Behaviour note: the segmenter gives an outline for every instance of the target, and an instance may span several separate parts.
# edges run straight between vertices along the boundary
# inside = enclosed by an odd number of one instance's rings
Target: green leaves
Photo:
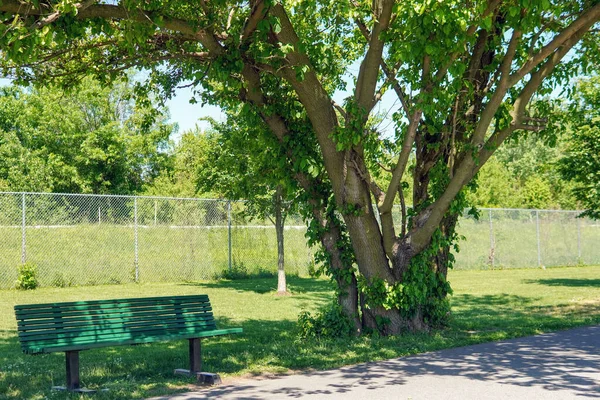
[[[0,180],[8,183],[8,190],[18,190],[94,193],[135,193],[141,191],[144,185],[150,182],[164,165],[167,157],[163,150],[167,145],[172,128],[159,119],[144,128],[149,116],[155,113],[154,109],[140,107],[130,98],[131,90],[124,82],[109,88],[101,88],[98,83],[88,78],[84,85],[71,93],[65,93],[57,89],[34,89],[30,92],[15,88],[5,88],[0,97]]]
[[[577,200],[587,209],[583,214],[600,220],[600,80],[599,76],[593,78],[580,80],[577,85],[578,91],[577,100],[565,115],[571,126],[571,139],[568,143],[565,156],[560,162],[559,169],[563,177],[572,181],[575,185],[573,192]]]

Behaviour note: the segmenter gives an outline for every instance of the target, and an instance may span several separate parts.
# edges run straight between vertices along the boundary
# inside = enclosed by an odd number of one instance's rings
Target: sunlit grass
[[[21,352],[16,335],[16,324],[12,307],[17,304],[95,299],[205,293],[210,295],[219,327],[244,327],[244,334],[209,339],[203,342],[203,360],[206,371],[221,373],[222,377],[288,372],[298,370],[330,368],[367,361],[384,359],[433,350],[563,329],[600,322],[600,267],[571,267],[565,268],[504,270],[498,271],[451,271],[449,278],[454,289],[452,300],[453,314],[450,327],[427,334],[407,334],[393,338],[370,337],[324,341],[298,341],[296,333],[296,318],[301,309],[313,310],[333,299],[332,287],[327,281],[293,277],[288,281],[294,296],[275,297],[276,279],[212,282],[98,286],[65,288],[44,288],[28,292],[10,290],[0,291],[0,398],[15,399],[60,399],[78,396],[49,391],[52,384],[65,384],[63,353],[28,357]],[[99,399],[115,399],[142,398],[188,390],[193,387],[193,380],[172,374],[174,369],[187,366],[187,342],[183,341],[108,348],[81,352],[81,376],[83,384],[91,388],[108,388],[109,392],[93,395]]]

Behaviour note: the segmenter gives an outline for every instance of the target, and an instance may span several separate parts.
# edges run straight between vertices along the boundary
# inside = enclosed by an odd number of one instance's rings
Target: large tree
[[[179,84],[194,85],[197,98],[240,113],[245,123],[263,124],[278,142],[294,167],[293,176],[306,193],[306,214],[311,216],[312,241],[320,241],[324,250],[320,257],[339,286],[338,301],[359,330],[365,328],[392,335],[404,329],[423,330],[443,320],[448,311],[446,273],[453,260],[449,250],[456,238],[454,227],[464,205],[464,189],[495,150],[517,130],[540,131],[546,118],[527,108],[533,97],[567,81],[572,76],[598,66],[598,25],[600,6],[597,0],[423,0],[259,1],[117,0],[113,2],[81,1],[3,0],[0,9],[4,14],[0,44],[5,72],[23,80],[70,82],[82,75],[93,74],[105,80],[134,65],[150,72],[145,88],[156,87],[167,97]],[[382,140],[367,121],[386,90],[393,90],[402,107],[394,116],[394,140]],[[402,197],[401,182],[407,172],[413,175],[413,208],[394,221],[393,206],[396,195]],[[391,175],[387,187],[379,187],[373,177],[381,167]],[[347,98],[341,105],[332,100],[336,90],[346,90]],[[415,155],[414,168],[406,168],[411,154]]]

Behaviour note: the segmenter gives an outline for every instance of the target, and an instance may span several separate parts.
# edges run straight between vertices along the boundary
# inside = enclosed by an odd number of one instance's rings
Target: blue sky
[[[177,123],[179,127],[178,136],[184,132],[193,129],[196,125],[202,129],[208,128],[208,123],[204,121],[199,121],[200,118],[207,117],[211,117],[218,121],[224,118],[223,114],[218,107],[208,105],[202,106],[200,103],[192,104],[189,101],[192,96],[191,88],[186,88],[178,90],[173,98],[169,100],[166,104],[170,112],[171,121]]]
[[[211,117],[218,121],[224,120],[224,115],[218,107],[207,105],[203,107],[200,103],[190,104],[189,100],[192,96],[192,92],[190,88],[186,88],[178,90],[173,98],[169,100],[166,104],[170,111],[171,121],[177,123],[179,127],[178,133],[173,139],[177,140],[182,133],[197,126],[201,129],[206,129],[210,126],[207,122],[198,120],[204,117]],[[393,134],[393,125],[391,122],[392,113],[396,111],[399,107],[399,103],[393,90],[389,90],[384,96],[378,106],[374,111],[378,113],[382,113],[387,116],[379,127],[379,131],[390,136]],[[339,91],[334,96],[334,100],[340,104],[342,104],[345,97],[348,96],[348,92]]]

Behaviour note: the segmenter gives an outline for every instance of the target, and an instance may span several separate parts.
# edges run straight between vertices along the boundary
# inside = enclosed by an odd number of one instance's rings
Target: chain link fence
[[[192,281],[210,279],[233,267],[242,268],[251,273],[264,271],[273,272],[277,271],[277,249],[274,225],[269,221],[243,218],[244,203],[214,200],[146,197],[26,193],[0,193],[0,288],[12,288],[17,278],[17,266],[26,262],[37,266],[37,278],[41,286],[53,286],[60,287],[78,285],[113,284],[132,282]],[[300,220],[289,217],[285,232],[285,251],[286,273],[306,275],[313,258],[304,238],[306,227]]]
[[[579,218],[579,211],[511,209],[480,209],[479,220],[466,213],[459,222],[458,233],[466,238],[459,242],[460,251],[456,256],[456,269],[490,269],[600,264],[600,221],[595,221],[588,218]]]
[[[27,193],[0,193],[0,288],[12,288],[17,278],[17,266],[26,262],[37,265],[39,285],[60,287],[67,286],[136,282],[193,281],[213,278],[232,267],[242,268],[251,273],[263,271],[275,272],[277,268],[277,246],[274,226],[270,221],[244,218],[244,203],[214,200],[147,197]],[[457,255],[456,269],[506,268],[587,264],[600,264],[600,224],[588,219],[577,218],[578,211],[562,211],[483,209],[478,220],[466,214],[460,221],[458,231],[467,238],[459,243],[461,250]],[[289,216],[286,222],[285,237],[285,253],[286,271],[291,274],[306,275],[313,260],[312,252],[306,245],[306,227],[299,217]]]

